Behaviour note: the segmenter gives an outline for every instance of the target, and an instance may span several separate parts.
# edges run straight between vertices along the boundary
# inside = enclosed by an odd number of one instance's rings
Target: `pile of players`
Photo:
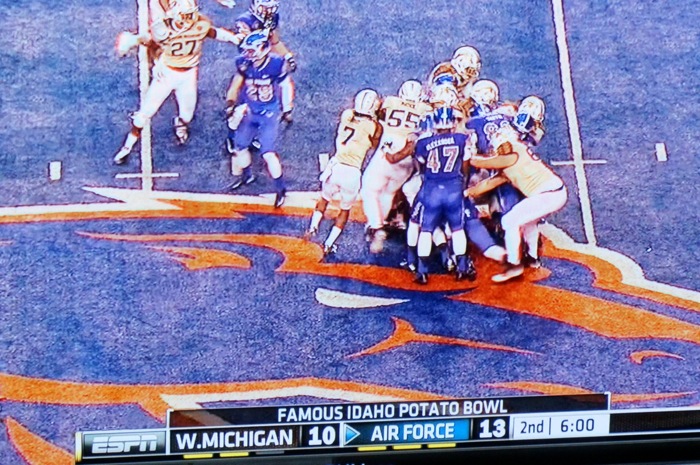
[[[295,58],[279,37],[279,0],[251,0],[249,11],[238,17],[232,30],[213,26],[210,20],[200,13],[196,0],[151,0],[149,4],[151,15],[149,32],[139,35],[129,32],[120,33],[117,40],[117,51],[122,57],[138,45],[144,45],[151,53],[152,65],[152,79],[139,108],[132,116],[132,127],[123,144],[113,159],[115,164],[122,164],[126,162],[144,128],[170,95],[174,94],[178,109],[173,125],[177,144],[185,144],[189,138],[189,124],[193,120],[197,98],[198,67],[201,60],[203,42],[209,38],[237,45],[240,53],[235,61],[236,71],[226,95],[226,112],[229,131],[226,145],[232,160],[231,170],[235,180],[228,188],[232,190],[256,180],[251,170],[251,147],[257,149],[265,161],[276,190],[275,207],[280,207],[285,200],[286,190],[275,142],[281,122],[291,123],[295,88],[290,74],[297,68]],[[224,6],[231,7],[236,3],[231,0],[219,0]]]
[[[568,198],[564,182],[531,150],[544,136],[544,103],[538,96],[528,96],[517,104],[500,102],[499,87],[493,81],[480,79],[481,59],[479,52],[469,45],[456,50],[451,60],[434,67],[424,85],[411,79],[402,84],[397,95],[381,99],[375,90],[365,88],[356,95],[353,108],[343,111],[337,130],[334,155],[321,174],[322,192],[305,235],[307,239],[316,235],[329,201],[339,197],[340,211],[324,244],[324,254],[332,253],[359,193],[367,220],[367,236],[372,253],[382,252],[392,212],[397,212],[397,198],[410,207],[410,221],[407,227],[407,267],[415,273],[415,282],[428,283],[429,260],[434,243],[441,252],[444,266],[460,280],[476,278],[476,271],[467,251],[468,240],[486,257],[505,264],[504,271],[492,277],[493,282],[504,282],[522,275],[526,266],[539,266],[539,222],[543,217],[562,208]],[[373,151],[373,156],[362,173],[365,158]]]

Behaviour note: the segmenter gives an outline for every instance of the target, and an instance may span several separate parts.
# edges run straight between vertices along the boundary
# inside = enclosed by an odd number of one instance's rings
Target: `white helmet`
[[[406,80],[401,86],[399,90],[398,95],[401,99],[406,100],[413,102],[417,102],[420,101],[422,93],[422,86],[420,82],[416,80]]]
[[[180,30],[187,30],[195,24],[199,18],[199,9],[195,0],[176,0],[170,12],[175,27]]]
[[[451,84],[446,83],[435,85],[431,88],[430,93],[429,103],[434,106],[445,107],[452,107],[456,106],[459,100],[459,94],[455,87]]]
[[[527,115],[535,121],[540,123],[544,120],[545,112],[545,103],[539,96],[531,95],[522,100],[518,108],[517,113]]]
[[[379,97],[376,91],[369,89],[364,89],[357,93],[354,102],[354,109],[355,113],[362,115],[374,117],[379,107]]]
[[[465,81],[469,81],[475,79],[479,76],[481,68],[481,58],[477,49],[470,46],[464,46],[459,48],[455,51],[451,60],[451,64],[457,72]]]
[[[470,96],[477,105],[484,105],[492,109],[494,108],[498,101],[500,92],[497,84],[493,81],[483,79],[485,80],[480,80],[474,83],[471,89]]]

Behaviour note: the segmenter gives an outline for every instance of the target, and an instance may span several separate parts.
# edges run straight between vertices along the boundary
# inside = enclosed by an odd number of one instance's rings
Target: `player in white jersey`
[[[199,13],[195,0],[177,0],[172,8],[162,19],[152,24],[150,37],[141,37],[124,31],[118,38],[117,47],[121,56],[125,55],[129,50],[137,45],[157,44],[161,51],[152,70],[153,78],[139,109],[132,117],[132,127],[122,147],[114,157],[114,162],[119,165],[125,162],[139,138],[143,128],[155,114],[170,94],[174,92],[179,114],[174,120],[175,135],[178,143],[184,144],[189,137],[188,124],[192,121],[197,100],[197,88],[198,66],[201,58],[203,42],[207,38],[235,44],[240,43],[240,38],[227,30],[213,26],[209,19]]]
[[[415,133],[421,120],[431,109],[430,105],[421,101],[422,91],[420,82],[413,80],[402,83],[397,96],[385,97],[380,110],[380,122],[383,129],[382,138],[376,151],[362,177],[362,188],[361,195],[369,233],[372,238],[371,252],[378,253],[383,249],[386,232],[383,228],[396,194],[411,176],[415,170],[413,160],[409,157],[396,163],[389,162],[386,157],[386,153],[398,152],[406,146],[408,141]]]
[[[467,190],[467,194],[471,197],[477,196],[508,182],[521,192],[524,198],[505,214],[501,221],[505,234],[505,242],[507,254],[507,269],[502,273],[491,277],[494,282],[503,282],[522,275],[524,270],[521,254],[521,246],[524,239],[531,260],[538,260],[539,221],[546,216],[559,210],[565,205],[567,198],[567,191],[562,179],[546,166],[521,138],[519,133],[512,127],[506,126],[499,129],[490,139],[497,156],[484,158],[474,157],[471,165],[481,168],[501,170],[499,174]]]
[[[317,234],[322,219],[329,202],[336,196],[340,197],[340,211],[324,245],[324,254],[332,253],[336,250],[335,242],[340,235],[349,217],[350,211],[356,200],[360,190],[362,165],[369,151],[376,147],[382,133],[382,127],[377,122],[377,111],[380,101],[377,93],[371,89],[364,89],[356,95],[353,109],[347,109],[342,113],[336,135],[334,156],[328,163],[320,177],[322,183],[321,196],[316,205],[309,228],[304,237],[308,239]]]

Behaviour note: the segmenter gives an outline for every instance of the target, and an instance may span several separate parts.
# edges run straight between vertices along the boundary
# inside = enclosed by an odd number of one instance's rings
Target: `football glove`
[[[116,46],[116,51],[120,57],[124,57],[130,50],[138,45],[139,41],[138,36],[128,31],[124,31],[117,35]]]
[[[297,63],[294,55],[290,52],[285,55],[285,59],[287,63],[290,72],[295,72],[297,68]]]

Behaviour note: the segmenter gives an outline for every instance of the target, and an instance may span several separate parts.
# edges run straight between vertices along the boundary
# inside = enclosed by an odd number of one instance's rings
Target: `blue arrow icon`
[[[355,429],[347,424],[344,424],[344,433],[345,441],[344,441],[346,445],[355,439],[360,436],[360,432]]]

